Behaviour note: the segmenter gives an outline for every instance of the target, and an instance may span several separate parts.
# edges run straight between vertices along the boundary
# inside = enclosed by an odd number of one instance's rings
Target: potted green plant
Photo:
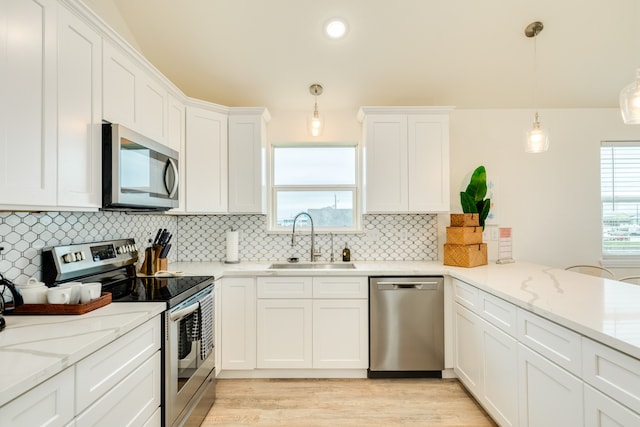
[[[485,197],[487,192],[486,175],[486,171],[484,166],[480,166],[475,169],[472,175],[469,183],[465,191],[459,193],[463,212],[468,213],[479,214],[479,224],[484,230],[485,222],[490,210],[490,199]]]

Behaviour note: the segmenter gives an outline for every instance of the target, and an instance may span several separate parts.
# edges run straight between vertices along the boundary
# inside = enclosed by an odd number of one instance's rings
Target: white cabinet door
[[[167,146],[175,150],[179,153],[179,186],[178,191],[179,203],[179,207],[171,211],[173,212],[185,212],[186,168],[185,154],[186,150],[185,145],[185,136],[186,108],[182,102],[173,96],[168,96],[167,121]]]
[[[138,74],[136,67],[131,59],[127,57],[115,47],[111,44],[105,41],[103,45],[103,119],[112,123],[120,124],[136,130],[136,89]]]
[[[522,344],[518,344],[518,356],[519,374],[518,379],[520,392],[519,411],[520,425],[524,427],[573,426],[583,426],[583,385],[582,381],[560,367]]]
[[[257,368],[312,368],[312,299],[259,299],[257,303]]]
[[[231,109],[229,119],[229,184],[229,213],[253,213],[262,214],[266,213],[266,119],[268,115],[265,109],[242,110]]]
[[[369,360],[368,355],[368,303],[367,299],[353,300],[313,300],[313,368],[338,368],[367,369]]]
[[[227,213],[227,116],[221,113],[189,106],[186,112],[186,211],[190,213]]]
[[[17,398],[0,407],[0,425],[5,426],[20,427],[47,426],[54,427],[65,426],[74,418],[74,368],[70,367]]]
[[[103,117],[105,121],[124,125],[160,143],[166,143],[167,137],[167,128],[166,124],[167,116],[167,91],[148,73],[143,70],[134,60],[112,44],[105,42],[103,46]]]
[[[1,205],[52,206],[56,204],[57,171],[56,164],[56,71],[56,2],[52,0],[8,0],[0,2],[0,87],[0,173],[0,201]]]
[[[482,330],[482,320],[476,315],[456,302],[455,306],[454,333],[455,346],[454,369],[459,378],[470,392],[477,396],[481,396],[483,373]]]
[[[220,289],[221,327],[220,347],[221,353],[221,369],[255,369],[256,365],[256,297],[255,278],[230,278],[223,278]]]
[[[152,77],[146,74],[142,71],[138,69],[138,76],[136,88],[136,126],[140,133],[158,142],[165,144],[167,143],[167,91],[158,83],[153,80]]]
[[[373,115],[365,117],[364,132],[364,158],[366,175],[365,180],[365,212],[371,213],[382,212],[408,212],[408,187],[407,126],[407,117],[403,115]]]
[[[409,213],[442,212],[449,210],[449,121],[447,108],[411,107],[363,107],[359,112],[359,118],[363,120],[364,192],[364,208],[366,213]]]
[[[484,363],[483,374],[483,386],[481,394],[482,403],[494,419],[502,426],[518,426],[518,362],[517,341],[513,338],[492,325],[483,321],[482,342],[482,358]]]
[[[162,372],[160,351],[157,351],[123,380],[92,404],[88,409],[77,416],[75,422],[77,427],[101,427],[142,425],[150,419],[161,405],[161,378]]]
[[[640,426],[640,414],[629,409],[597,390],[586,384],[584,386],[584,406],[585,426],[587,427]]]
[[[413,212],[442,212],[450,210],[449,195],[449,119],[448,115],[409,115],[407,120],[408,126],[407,136],[408,140],[408,211]]]
[[[102,102],[101,92],[102,74],[102,40],[99,34],[81,21],[61,6],[58,13],[58,150],[57,154],[58,170],[58,206],[98,208],[101,206],[101,138]]]

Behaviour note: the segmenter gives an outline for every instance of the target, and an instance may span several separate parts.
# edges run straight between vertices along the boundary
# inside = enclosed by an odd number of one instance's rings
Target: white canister
[[[45,284],[32,277],[28,280],[26,284],[18,285],[17,284],[17,288],[21,295],[25,304],[43,304],[47,303],[47,288]]]

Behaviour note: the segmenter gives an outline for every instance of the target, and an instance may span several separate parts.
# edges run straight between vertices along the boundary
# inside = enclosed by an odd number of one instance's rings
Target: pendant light
[[[315,100],[314,105],[314,110],[310,120],[310,132],[312,136],[318,136],[321,134],[323,125],[322,120],[319,114],[318,110],[317,97],[323,93],[323,87],[319,84],[312,84],[309,88],[310,93],[314,96]]]
[[[624,124],[640,124],[640,67],[636,71],[636,80],[626,86],[620,91],[619,100],[620,108]],[[634,1],[633,16],[636,21],[639,16],[638,13],[637,3]],[[637,51],[637,36],[634,37],[636,49]]]
[[[636,69],[636,80],[624,87],[620,93],[619,99],[621,112],[624,124],[640,124],[640,69]]]
[[[525,136],[525,151],[528,153],[539,153],[547,151],[549,146],[549,137],[547,131],[541,127],[541,125],[538,112],[536,111],[533,124],[531,129],[526,131]],[[537,82],[537,53],[536,38],[544,27],[542,23],[537,21],[528,25],[525,29],[525,35],[530,38],[534,38],[534,79],[535,79],[533,91],[534,106],[536,102]]]

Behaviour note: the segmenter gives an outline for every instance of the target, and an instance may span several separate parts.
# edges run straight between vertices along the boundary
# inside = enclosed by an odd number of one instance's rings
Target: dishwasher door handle
[[[378,290],[396,290],[405,289],[428,290],[437,290],[439,282],[428,281],[416,281],[414,282],[378,282],[377,285]]]

